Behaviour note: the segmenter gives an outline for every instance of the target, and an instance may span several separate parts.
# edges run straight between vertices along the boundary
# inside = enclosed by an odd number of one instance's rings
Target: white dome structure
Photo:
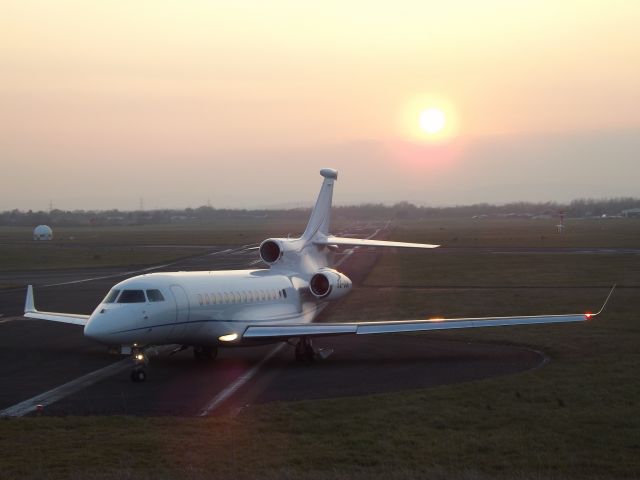
[[[33,232],[33,240],[52,240],[53,236],[53,232],[50,226],[44,225],[38,225]]]

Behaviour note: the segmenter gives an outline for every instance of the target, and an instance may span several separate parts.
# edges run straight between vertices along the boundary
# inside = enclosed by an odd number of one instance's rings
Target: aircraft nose
[[[98,317],[94,313],[89,319],[87,323],[84,327],[84,335],[88,338],[98,341],[103,341],[106,333],[104,326],[104,320]]]
[[[84,330],[84,336],[93,339],[96,333],[95,319],[92,315],[86,324],[85,323]]]

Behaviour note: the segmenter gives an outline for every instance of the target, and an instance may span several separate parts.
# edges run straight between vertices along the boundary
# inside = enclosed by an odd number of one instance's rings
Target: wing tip
[[[617,286],[617,284],[614,284],[610,290],[606,298],[599,311],[598,311],[594,314],[590,315],[589,319],[590,318],[599,315],[603,312],[608,304],[613,293]]]

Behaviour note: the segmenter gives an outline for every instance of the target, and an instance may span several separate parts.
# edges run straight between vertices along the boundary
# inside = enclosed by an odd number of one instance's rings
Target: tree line
[[[418,219],[444,217],[470,218],[479,216],[530,217],[543,215],[556,216],[563,214],[567,217],[615,216],[626,210],[640,208],[640,199],[632,197],[621,197],[604,199],[577,199],[565,204],[556,202],[515,202],[498,205],[483,203],[468,205],[446,206],[418,206],[408,202],[400,202],[393,205],[375,204],[365,204],[350,206],[333,206],[332,217],[354,220]],[[261,218],[299,220],[303,221],[309,216],[310,208],[281,209],[219,209],[209,206],[203,206],[196,208],[125,211],[115,210],[78,210],[24,211],[16,209],[8,211],[0,212],[0,226],[33,226],[39,224],[70,226],[133,225],[200,222],[211,222],[222,220]]]

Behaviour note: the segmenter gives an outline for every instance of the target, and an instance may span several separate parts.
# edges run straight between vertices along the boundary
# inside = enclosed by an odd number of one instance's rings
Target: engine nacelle
[[[342,297],[348,293],[352,287],[352,282],[347,276],[333,269],[325,268],[320,270],[312,276],[309,282],[309,287],[311,292],[316,298],[324,300],[334,300]]]
[[[270,238],[262,242],[259,248],[259,253],[262,260],[266,263],[270,265],[276,263],[282,258],[284,251],[283,245],[281,241],[277,239]]]

